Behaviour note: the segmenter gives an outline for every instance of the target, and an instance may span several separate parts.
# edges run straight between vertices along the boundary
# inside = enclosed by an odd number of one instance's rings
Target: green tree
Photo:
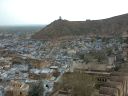
[[[106,49],[106,53],[109,57],[113,52],[112,48],[108,48]]]
[[[40,80],[39,82],[32,84],[32,85],[29,91],[29,96],[43,96],[44,92],[44,85],[42,81]]]
[[[84,56],[84,60],[86,63],[87,65],[91,60],[91,58],[89,54],[85,54]]]
[[[100,51],[99,52],[95,52],[94,54],[94,58],[97,59],[98,64],[99,63],[103,63],[105,61],[106,57],[104,52]]]

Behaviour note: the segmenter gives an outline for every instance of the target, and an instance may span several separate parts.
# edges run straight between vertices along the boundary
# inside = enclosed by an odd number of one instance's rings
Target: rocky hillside
[[[128,32],[128,14],[124,14],[122,15],[121,15],[110,18],[98,20],[94,20],[78,21],[72,21],[64,20],[60,19],[56,20],[38,32],[34,35],[33,34],[32,39],[55,39],[61,37],[67,36],[71,36],[88,35],[95,35],[106,36],[110,36],[114,35],[121,34],[124,32]]]

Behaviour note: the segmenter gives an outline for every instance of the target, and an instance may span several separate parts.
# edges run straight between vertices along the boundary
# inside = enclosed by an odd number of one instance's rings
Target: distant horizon
[[[0,27],[5,27],[3,26],[8,27],[13,27],[18,26],[16,27],[21,26],[45,26],[49,24],[15,24],[13,25],[9,24],[11,25],[0,25]],[[123,13],[125,14],[121,14],[109,17],[100,19],[95,19],[97,20],[101,20],[111,18],[122,15],[128,14],[128,13]],[[89,20],[93,20],[91,19],[87,19],[83,21]],[[50,24],[51,23],[54,21],[56,20],[54,20],[49,23]],[[63,19],[62,17],[62,20],[66,20],[68,19]],[[60,18],[56,19],[57,20]],[[69,19],[68,21],[70,21]],[[76,21],[75,19],[74,21]]]
[[[27,26],[46,26],[48,24],[16,24],[14,25],[0,25],[0,27],[21,27],[24,26],[22,27]]]

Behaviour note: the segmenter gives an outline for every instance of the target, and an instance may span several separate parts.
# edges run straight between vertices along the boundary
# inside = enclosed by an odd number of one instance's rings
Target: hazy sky
[[[79,21],[89,19],[93,19],[91,20],[97,19],[101,19],[110,17],[123,14],[128,13],[128,0],[0,0],[0,25],[6,25],[25,24],[47,24],[59,18],[59,16],[62,16],[63,20],[64,19],[75,21]]]

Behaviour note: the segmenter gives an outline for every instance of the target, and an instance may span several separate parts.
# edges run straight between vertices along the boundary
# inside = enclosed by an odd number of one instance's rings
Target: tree
[[[29,92],[29,96],[43,96],[44,92],[44,85],[42,81],[40,79],[38,83],[36,83],[32,84],[32,85]]]
[[[100,51],[99,52],[95,52],[94,54],[94,58],[97,59],[98,64],[99,63],[103,63],[105,61],[106,57],[104,52]]]
[[[79,58],[82,60],[84,60],[84,54],[79,54]]]
[[[106,51],[107,56],[110,56],[113,52],[112,48],[107,48]]]
[[[84,60],[86,63],[87,65],[89,63],[91,58],[89,54],[85,54],[84,59]]]

